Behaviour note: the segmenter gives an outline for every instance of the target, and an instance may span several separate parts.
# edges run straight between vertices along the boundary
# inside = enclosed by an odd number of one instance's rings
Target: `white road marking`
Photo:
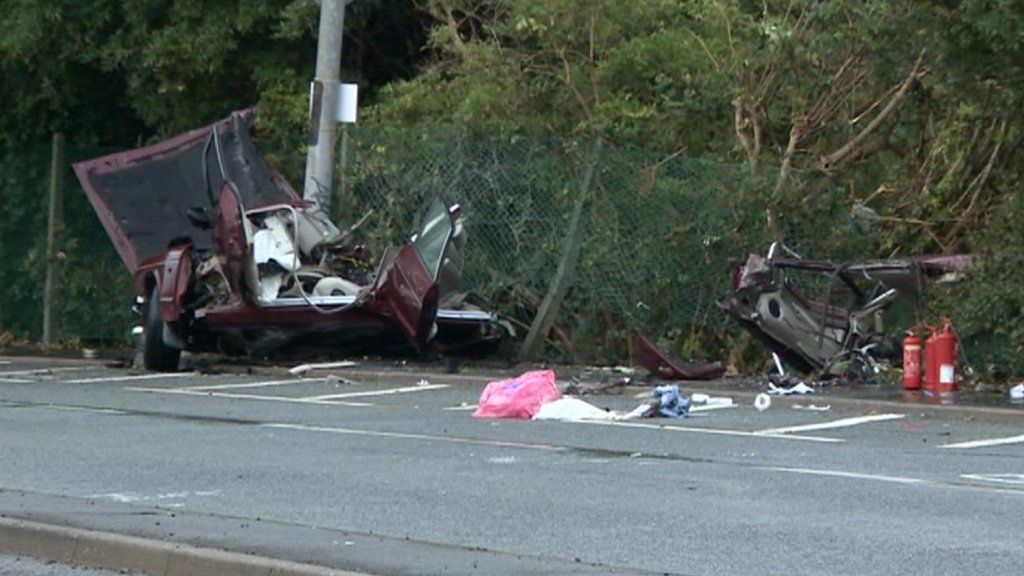
[[[805,441],[827,443],[842,443],[846,440],[833,438],[779,434],[722,429],[649,424],[635,422],[584,420],[566,421],[573,423],[647,429],[704,434],[777,439]]]
[[[63,367],[53,368],[28,369],[0,372],[0,377],[9,376],[40,375],[43,375],[51,373],[93,370],[100,368],[99,366],[89,365],[84,366]]]
[[[472,405],[464,405],[448,407],[443,408],[443,410],[448,411],[475,411],[478,407],[478,405],[474,404]]]
[[[819,423],[776,428],[761,430],[754,433],[757,434],[764,434],[773,435],[788,434],[800,432],[822,430],[840,428],[875,422],[895,420],[905,418],[905,414],[880,414],[867,416],[848,418],[832,421]]]
[[[989,482],[1024,486],[1024,474],[1006,473],[998,474],[964,474],[960,476],[965,479]]]
[[[45,408],[64,411],[83,412],[119,415],[125,415],[129,412],[107,408],[96,408],[76,406],[48,405]]]
[[[236,393],[219,392],[217,387],[193,387],[166,389],[135,387],[126,387],[125,390],[145,392],[199,396],[210,396],[226,398],[243,399],[329,405],[338,405],[362,407],[372,406],[372,404],[356,402],[346,402],[347,399],[409,393],[448,388],[450,385],[438,384],[439,385],[413,386],[388,389],[302,397],[289,397]],[[322,382],[326,379],[293,380],[280,381],[281,385],[288,383]],[[245,388],[241,383],[222,386],[233,388]],[[276,381],[274,384],[266,383],[256,383],[266,385],[279,385]]]
[[[434,390],[448,388],[450,385],[442,384],[437,384],[433,385],[420,385],[380,390],[374,390],[358,392],[353,392],[307,397],[303,399],[311,401],[324,401],[373,396],[391,395]]]
[[[319,401],[302,398],[233,393],[210,391],[197,391],[188,389],[176,388],[169,389],[137,387],[124,387],[125,390],[140,392],[207,397],[215,397],[237,399],[243,399],[297,403],[346,406],[353,407],[368,407],[374,405],[368,403],[335,401]]]
[[[917,478],[872,474],[844,471],[800,468],[778,467],[759,467],[759,469],[778,472],[834,477],[885,482],[911,485],[928,483],[928,481]]]
[[[837,470],[779,467],[760,466],[756,469],[786,473],[869,481],[936,488],[962,490],[1020,497],[1024,497],[1024,490],[1013,487],[993,486],[983,486],[972,484],[931,480],[921,478],[897,476]]]
[[[35,380],[19,379],[13,378],[0,378],[0,383],[33,383],[38,382]]]
[[[267,423],[260,426],[276,429],[337,434],[415,440],[443,442],[451,443],[527,449],[557,452],[569,452],[570,448],[564,446],[508,441],[479,439],[422,434],[393,432],[367,430],[279,423]]]
[[[12,361],[6,360],[0,360],[0,365],[8,365],[12,363]]]
[[[113,493],[97,494],[86,496],[86,498],[105,499],[117,502],[126,503],[169,500],[186,498],[194,496],[205,497],[220,496],[220,490],[212,490],[210,491],[186,491],[166,493],[150,495],[144,495],[132,493]]]
[[[1008,437],[978,440],[947,444],[940,446],[940,448],[951,449],[966,449],[1024,443],[1024,435]]]
[[[89,378],[66,380],[59,382],[65,384],[78,384],[116,382],[163,379],[195,377],[200,374],[196,372],[180,372],[178,373],[168,373],[146,374],[112,377],[105,377]]]
[[[238,383],[214,385],[202,386],[194,386],[184,387],[183,389],[195,391],[220,390],[247,388],[269,387],[276,386],[321,382],[325,382],[327,378],[290,378],[292,379],[265,381],[257,381],[246,383]]]

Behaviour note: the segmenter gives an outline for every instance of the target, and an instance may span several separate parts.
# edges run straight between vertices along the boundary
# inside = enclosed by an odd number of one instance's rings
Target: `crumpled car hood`
[[[74,170],[92,205],[127,268],[134,274],[146,259],[164,253],[171,243],[188,237],[197,251],[209,251],[212,246],[212,231],[195,226],[188,217],[188,209],[204,209],[210,214],[214,213],[213,199],[225,180],[225,173],[237,186],[243,205],[253,208],[276,203],[296,202],[299,198],[278,173],[270,168],[256,149],[249,134],[252,110],[233,112],[228,118],[151,146],[113,154],[75,164]],[[216,142],[212,137],[214,129],[217,137]]]

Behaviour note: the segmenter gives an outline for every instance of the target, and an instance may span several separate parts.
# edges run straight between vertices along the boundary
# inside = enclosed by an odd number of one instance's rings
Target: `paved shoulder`
[[[488,575],[607,575],[648,574],[642,570],[618,568],[537,556],[527,556],[280,522],[256,518],[234,517],[0,489],[0,553],[25,554],[56,561],[138,571],[149,574],[210,575],[286,574],[303,575],[407,574]]]

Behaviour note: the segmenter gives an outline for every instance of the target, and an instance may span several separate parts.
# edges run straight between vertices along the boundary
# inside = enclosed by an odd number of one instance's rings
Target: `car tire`
[[[155,286],[149,295],[146,304],[146,319],[144,331],[144,340],[143,361],[144,367],[148,370],[162,372],[172,372],[177,370],[181,354],[181,350],[169,346],[164,342],[163,335],[165,323],[160,314],[158,290]]]

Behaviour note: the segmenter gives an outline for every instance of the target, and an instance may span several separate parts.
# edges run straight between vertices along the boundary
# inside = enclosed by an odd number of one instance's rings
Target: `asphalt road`
[[[1024,420],[996,422],[926,418],[911,410],[864,413],[799,411],[777,405],[761,413],[746,405],[699,413],[688,419],[607,424],[476,420],[469,416],[483,386],[462,376],[434,376],[417,386],[418,376],[402,375],[340,379],[262,375],[139,374],[75,361],[41,372],[46,366],[13,357],[0,360],[0,505],[21,498],[20,514],[48,521],[66,520],[86,527],[237,548],[293,559],[382,574],[456,573],[460,561],[483,573],[523,573],[547,566],[554,575],[575,564],[588,573],[767,574],[1019,573],[1024,563]],[[630,409],[639,401],[627,395],[587,398],[602,407]]]

